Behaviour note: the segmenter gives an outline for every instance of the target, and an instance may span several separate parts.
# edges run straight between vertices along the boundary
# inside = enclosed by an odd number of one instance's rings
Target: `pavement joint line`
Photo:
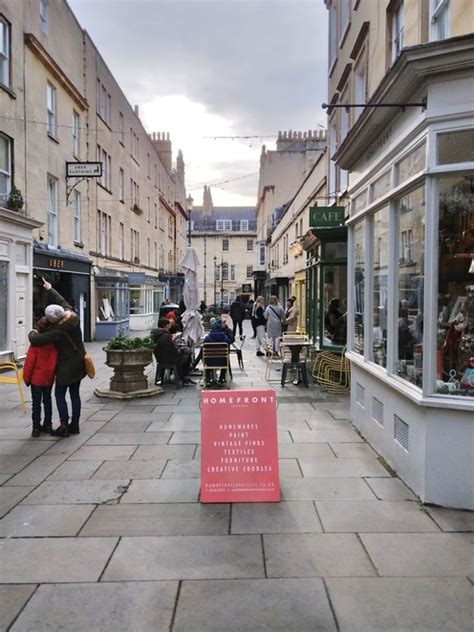
[[[97,583],[100,583],[104,574],[105,573],[110,562],[122,539],[122,536],[119,536],[116,543],[107,560],[97,580]]]
[[[94,514],[96,513],[99,506],[97,503],[94,508],[84,522],[77,532],[75,537],[83,537],[85,536],[81,536],[81,533]]]
[[[379,497],[375,491],[370,485],[367,479],[368,477],[361,477],[362,479],[366,484],[372,493],[373,494],[374,494],[376,500],[381,501],[383,501],[383,498]],[[385,477],[381,477],[379,478],[383,478]],[[374,477],[369,477],[372,478]]]
[[[267,566],[266,554],[265,551],[264,534],[260,534],[262,552],[264,575],[265,579],[268,579]]]
[[[36,583],[36,585],[34,589],[28,599],[27,599],[14,618],[10,623],[7,629],[7,632],[12,629],[13,626],[27,606],[39,588],[42,584],[40,584]]]
[[[333,453],[335,458],[339,458],[336,453],[334,449],[331,444],[332,443],[326,442],[326,444],[332,452]]]
[[[322,533],[327,533],[317,507],[317,502],[318,501],[314,500],[312,502],[313,505],[318,519],[322,530]]]
[[[184,580],[179,580],[178,583],[172,615],[169,628],[169,632],[172,632],[174,625],[177,612],[178,605],[181,591],[182,584]]]
[[[368,550],[360,536],[360,532],[356,532],[355,535],[357,539],[361,545],[363,549],[366,554],[369,561],[374,570],[377,577],[381,577],[379,571],[371,557]]]
[[[322,581],[326,595],[329,605],[331,612],[333,616],[337,632],[339,632],[340,628],[335,609],[332,602],[326,580],[323,576]]]
[[[229,520],[228,531],[228,535],[232,535],[232,526],[233,508],[233,504],[235,503],[230,503],[229,510]]]

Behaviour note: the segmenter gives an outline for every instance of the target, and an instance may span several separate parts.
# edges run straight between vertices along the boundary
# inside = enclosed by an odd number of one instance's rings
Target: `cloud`
[[[239,169],[237,165],[255,160],[253,171],[257,171],[261,143],[257,138],[252,149],[247,142],[206,141],[202,136],[244,134],[276,135],[279,129],[313,129],[326,120],[320,105],[326,100],[327,54],[327,12],[321,0],[70,0],[70,4],[81,23],[88,31],[131,102],[140,104],[143,119],[150,131],[168,130],[172,133],[173,147],[182,149],[189,168],[186,179],[191,182],[208,167],[210,180],[216,175],[222,180]],[[237,194],[249,191],[245,181],[237,181],[232,189]]]

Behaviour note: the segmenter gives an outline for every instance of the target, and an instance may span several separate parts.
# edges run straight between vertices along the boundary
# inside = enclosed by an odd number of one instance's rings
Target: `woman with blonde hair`
[[[280,349],[280,338],[282,334],[282,329],[285,322],[285,311],[278,301],[278,297],[273,294],[270,298],[270,302],[265,311],[264,316],[267,322],[267,337],[272,346],[273,353],[278,353]]]
[[[264,304],[264,300],[263,296],[258,296],[255,301],[254,314],[254,321],[256,328],[256,356],[266,356],[266,332],[265,334],[266,320],[264,314],[265,309]]]

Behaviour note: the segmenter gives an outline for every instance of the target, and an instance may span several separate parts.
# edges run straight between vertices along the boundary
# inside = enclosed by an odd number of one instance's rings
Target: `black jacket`
[[[230,315],[233,321],[243,321],[245,317],[245,305],[240,301],[234,301],[230,307]]]
[[[264,307],[260,306],[256,308],[255,313],[253,317],[253,322],[255,326],[266,326],[266,320],[264,316]]]
[[[83,357],[85,351],[82,339],[79,317],[73,313],[69,319],[63,323],[59,323],[55,325],[49,330],[43,333],[38,333],[32,330],[29,334],[30,343],[34,346],[40,346],[53,343],[58,347],[58,356],[56,374],[56,383],[60,385],[70,385],[83,379],[86,375]],[[48,304],[56,304],[60,305],[65,309],[72,311],[72,307],[65,300],[56,290],[50,289],[47,293]]]
[[[179,349],[172,339],[171,335],[166,329],[158,328],[153,330],[149,333],[155,342],[154,354],[158,364],[162,364],[171,365],[177,362],[179,354]]]

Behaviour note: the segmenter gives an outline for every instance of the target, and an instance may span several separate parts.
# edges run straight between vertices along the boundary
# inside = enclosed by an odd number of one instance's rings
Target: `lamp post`
[[[191,208],[189,208],[188,211],[188,246],[191,246],[191,225],[192,227],[191,218]]]
[[[220,294],[220,304],[221,310],[223,307],[223,297],[224,291],[223,280],[224,282],[223,275],[223,262],[224,264],[223,257],[222,256],[220,267],[221,271],[220,272],[221,281]]]
[[[216,289],[216,276],[217,264],[216,266],[217,257],[215,256],[213,257],[214,267],[214,307],[216,307],[217,298]]]

